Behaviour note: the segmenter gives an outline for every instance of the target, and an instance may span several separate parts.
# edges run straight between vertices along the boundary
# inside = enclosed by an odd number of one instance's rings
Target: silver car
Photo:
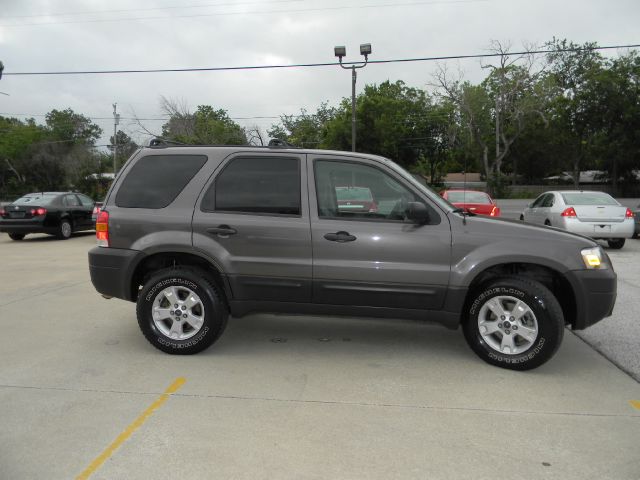
[[[591,191],[551,191],[542,194],[523,211],[519,219],[529,223],[541,224],[560,228],[596,239],[607,240],[609,247],[613,249],[619,249],[623,247],[626,238],[631,238],[634,233],[634,214],[630,209],[622,205],[609,195],[603,192]]]

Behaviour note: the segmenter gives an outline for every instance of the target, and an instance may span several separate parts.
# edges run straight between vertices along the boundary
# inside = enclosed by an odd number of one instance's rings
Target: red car
[[[378,211],[378,207],[376,202],[373,197],[371,190],[367,187],[351,186],[337,186],[335,188],[339,212],[361,212],[374,213]]]
[[[500,216],[500,209],[495,202],[487,193],[473,190],[447,190],[441,193],[442,197],[457,207],[461,208],[471,213],[496,217]]]

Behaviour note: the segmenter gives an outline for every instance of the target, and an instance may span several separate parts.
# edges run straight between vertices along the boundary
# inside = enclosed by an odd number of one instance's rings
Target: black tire
[[[562,310],[556,298],[546,287],[535,280],[506,276],[491,280],[473,292],[465,306],[466,317],[463,323],[463,329],[466,341],[475,353],[486,362],[499,367],[515,370],[528,370],[538,367],[548,361],[557,351],[562,341],[564,332],[564,318]],[[487,302],[494,297],[512,297],[523,302],[535,316],[537,327],[537,334],[531,342],[524,343],[524,339],[515,329],[496,332],[487,336],[480,333],[479,316]],[[491,346],[485,338],[501,339],[505,332],[521,343],[520,348],[527,349],[512,354],[503,352]],[[525,331],[521,323],[520,332]],[[507,319],[513,321],[514,316]],[[527,313],[526,319],[531,320]]]
[[[522,213],[519,218],[520,221],[524,222],[524,216]]]
[[[10,233],[8,234],[11,239],[15,241],[20,241],[24,239],[25,235],[26,234]]]
[[[56,235],[57,239],[66,240],[70,238],[73,230],[72,225],[69,219],[63,218],[60,222]]]
[[[607,240],[607,241],[609,248],[614,249],[620,249],[624,246],[625,242],[626,239],[622,238],[620,239],[615,239]]]
[[[166,353],[186,355],[198,353],[213,344],[222,334],[226,326],[228,318],[228,309],[225,303],[223,295],[219,292],[214,282],[203,270],[189,267],[177,267],[160,270],[152,275],[146,282],[138,297],[136,310],[139,326],[143,334],[153,346]],[[169,328],[167,322],[175,323],[172,317],[159,322],[153,320],[153,310],[154,306],[162,307],[162,303],[167,301],[165,297],[159,298],[161,292],[170,287],[179,287],[183,295],[190,290],[198,296],[202,307],[195,306],[200,310],[199,314],[202,318],[202,323],[196,331],[187,320],[183,322],[180,327],[183,334],[187,335],[191,333],[189,329],[194,331],[192,336],[183,340],[172,338],[162,331],[161,328]]]
[[[551,226],[551,222],[547,219],[546,221],[545,219],[544,225],[547,226]]]

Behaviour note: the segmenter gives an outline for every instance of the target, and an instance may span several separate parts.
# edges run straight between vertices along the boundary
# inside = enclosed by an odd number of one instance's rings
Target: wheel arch
[[[130,277],[129,295],[132,301],[137,300],[139,290],[146,280],[154,272],[166,268],[185,266],[197,267],[207,273],[209,277],[219,289],[228,305],[228,301],[232,298],[230,288],[226,279],[220,267],[212,260],[204,256],[192,252],[172,251],[163,251],[143,256],[133,268]]]
[[[488,266],[477,272],[470,280],[465,298],[461,321],[466,322],[469,305],[473,298],[475,293],[480,287],[493,279],[505,276],[519,276],[537,281],[549,289],[554,295],[561,307],[566,324],[575,325],[577,314],[577,297],[571,282],[561,271],[550,266],[530,262],[510,261],[511,262],[498,263]]]

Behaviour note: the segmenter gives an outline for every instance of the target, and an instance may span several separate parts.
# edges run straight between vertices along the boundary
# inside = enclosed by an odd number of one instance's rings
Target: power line
[[[225,6],[248,5],[278,3],[287,3],[302,2],[306,0],[272,0],[268,1],[256,1],[240,2],[216,3],[170,6],[146,8],[124,9],[101,10],[95,11],[73,12],[37,14],[22,15],[0,16],[0,19],[29,18],[64,16],[91,15],[99,14],[155,11],[177,9],[183,9],[204,8]]]
[[[337,62],[326,62],[324,63],[306,63],[271,65],[238,66],[230,67],[203,67],[156,69],[137,69],[66,71],[32,72],[4,72],[3,75],[8,76],[76,75],[124,74],[145,73],[166,73],[191,72],[256,70],[306,68],[336,66],[341,64]],[[504,56],[519,56],[524,55],[605,50],[629,48],[639,48],[640,44],[627,44],[625,45],[618,45],[595,47],[548,50],[538,50],[502,53],[493,53],[423,57],[380,60],[369,60],[368,64],[384,64],[452,60],[461,60],[485,58],[492,58]],[[342,62],[343,66],[361,63],[359,62]]]
[[[360,9],[400,7],[413,6],[446,4],[444,5],[475,3],[483,3],[491,0],[431,0],[427,1],[419,1],[399,3],[373,4],[346,6],[323,7],[300,9],[288,9],[238,12],[219,12],[207,14],[200,14],[147,17],[124,17],[108,19],[74,20],[55,22],[44,22],[9,24],[0,24],[0,27],[15,27],[32,26],[55,25],[85,23],[103,23],[128,21],[161,20],[170,20],[178,18],[189,18],[223,16],[254,15],[293,14],[326,11],[334,11]]]

